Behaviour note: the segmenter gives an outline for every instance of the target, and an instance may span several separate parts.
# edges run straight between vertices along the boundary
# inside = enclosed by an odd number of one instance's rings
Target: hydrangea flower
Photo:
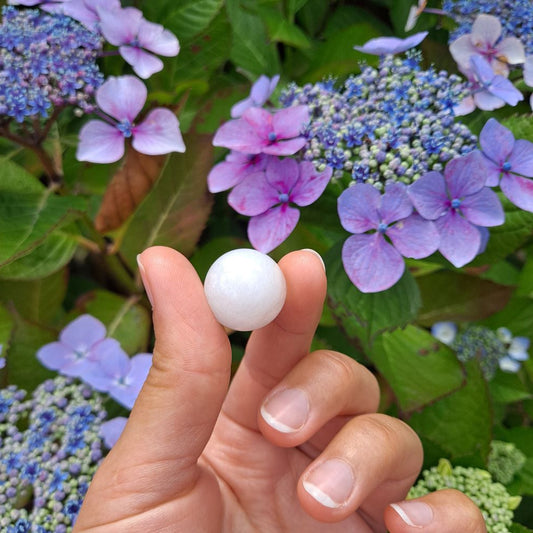
[[[429,220],[434,220],[440,236],[439,251],[457,268],[469,263],[478,253],[483,240],[477,226],[487,227],[501,225],[504,221],[504,212],[497,195],[485,186],[486,178],[486,166],[481,152],[475,151],[467,155],[450,161],[445,168],[444,175],[437,172],[429,172],[409,187],[408,194],[415,207],[422,217]]]
[[[494,15],[480,14],[473,23],[471,33],[460,36],[450,46],[450,52],[460,68],[467,70],[470,66],[471,56],[481,56],[489,63],[495,74],[501,75],[505,77],[509,76],[509,65],[523,64],[525,60],[524,46],[517,37],[511,36],[501,39],[502,31],[501,23]]]
[[[360,52],[375,55],[398,54],[417,46],[423,41],[428,34],[428,32],[420,32],[403,39],[394,37],[382,37],[370,39],[362,46],[354,46],[354,49]]]
[[[150,155],[158,155],[174,151],[182,152],[186,149],[179,129],[179,121],[173,112],[165,108],[156,108],[150,111],[141,123],[134,122],[146,102],[147,90],[144,84],[135,76],[123,76],[121,77],[109,77],[96,93],[96,100],[101,110],[106,113],[105,122],[100,120],[91,120],[82,127],[79,136],[79,142],[76,155],[78,160],[99,163],[111,163],[119,160],[124,155],[124,139],[132,137],[132,147],[139,152]]]
[[[508,328],[501,327],[495,332],[503,343],[504,343],[507,349],[507,354],[499,360],[499,365],[502,371],[517,373],[523,362],[529,359],[529,355],[528,351],[530,343],[529,339],[525,337],[513,337],[512,334]]]
[[[309,205],[318,199],[326,187],[331,177],[331,168],[318,173],[312,163],[308,162],[299,163],[293,159],[280,159],[273,157],[268,160],[265,171],[255,173],[250,175],[232,190],[228,198],[228,203],[238,212],[252,217],[248,225],[248,236],[252,245],[261,252],[268,253],[284,241],[295,228],[300,216],[299,210],[290,204],[294,204],[301,207]]]
[[[47,368],[58,371],[65,375],[77,377],[86,374],[97,361],[96,349],[108,348],[117,349],[117,341],[113,339],[106,339],[106,328],[100,321],[90,315],[86,314],[77,318],[66,326],[61,332],[58,341],[47,344],[40,348],[37,353],[38,360]]]
[[[235,151],[231,151],[223,161],[214,166],[208,175],[207,180],[209,191],[214,193],[230,189],[242,181],[248,176],[254,173],[259,172],[264,170],[269,159],[273,157],[263,154],[247,154]]]
[[[241,118],[228,121],[217,130],[213,140],[213,144],[249,154],[257,154],[261,153],[280,156],[287,155],[293,155],[305,145],[306,139],[302,136],[302,132],[309,119],[309,113],[306,106],[300,105],[277,111],[272,114],[263,109],[255,107],[248,108],[243,114]]]
[[[457,326],[455,323],[448,321],[442,321],[434,324],[431,328],[431,333],[433,336],[444,344],[451,346],[456,338],[457,332]]]
[[[486,184],[491,187],[499,185],[502,191],[511,202],[524,210],[533,212],[533,181],[527,178],[533,178],[533,143],[526,140],[516,140],[510,130],[506,128],[493,118],[487,121],[480,134],[480,145],[486,161],[487,171]]]
[[[505,485],[509,484],[525,464],[527,457],[514,443],[497,440],[492,440],[490,447],[490,451],[487,462],[487,469],[495,480]]]
[[[102,423],[100,427],[100,436],[102,437],[107,448],[110,449],[114,446],[120,437],[126,425],[128,419],[124,417],[116,417],[114,418]]]
[[[462,100],[461,102],[455,109],[456,115],[464,115],[473,111],[476,107],[483,110],[493,110],[501,107],[506,104],[513,106],[524,99],[522,93],[506,78],[500,75],[495,74],[490,65],[483,57],[473,55],[471,58],[471,68],[464,72],[471,84],[471,95]]]
[[[99,29],[108,42],[119,47],[120,55],[130,64],[137,75],[144,79],[149,78],[153,73],[163,70],[163,62],[155,54],[170,57],[176,56],[179,52],[179,41],[169,30],[158,24],[150,22],[144,19],[140,10],[132,7],[111,10],[107,8],[97,10],[100,20]]]
[[[100,32],[100,19],[99,10],[115,10],[121,8],[120,0],[63,0],[62,12],[78,21],[91,30],[96,32]]]
[[[239,118],[249,107],[262,107],[268,100],[274,91],[279,81],[280,76],[276,75],[270,78],[262,74],[252,86],[249,97],[238,102],[231,107],[231,118]]]
[[[448,460],[442,458],[436,467],[432,467],[423,471],[419,480],[413,488],[409,491],[408,498],[418,498],[432,492],[443,489],[456,489],[466,494],[479,508],[484,518],[488,533],[501,533],[509,530],[513,521],[513,512],[521,502],[521,496],[511,496],[501,483],[493,482],[489,472],[478,468],[458,466],[452,466]]]
[[[413,214],[413,207],[407,195],[405,186],[398,183],[391,183],[386,186],[384,195],[369,184],[356,184],[343,191],[338,200],[338,210],[341,223],[346,230],[354,234],[345,241],[342,251],[342,258],[346,274],[361,292],[378,292],[388,289],[400,279],[405,269],[403,257],[420,258],[426,257],[435,252],[439,244],[439,237],[433,223]]]

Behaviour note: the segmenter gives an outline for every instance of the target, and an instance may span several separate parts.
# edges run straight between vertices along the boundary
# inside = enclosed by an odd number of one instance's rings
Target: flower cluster
[[[75,106],[81,112],[88,113],[93,111],[93,96],[96,89],[103,83],[104,77],[100,71],[96,61],[102,49],[103,42],[100,36],[88,30],[70,17],[59,15],[51,15],[36,9],[17,10],[13,7],[3,7],[2,12],[2,22],[0,26],[0,124],[3,116],[9,117],[20,123],[29,117],[48,118],[55,109],[67,106]]]
[[[477,359],[485,378],[491,380],[494,376],[497,368],[509,372],[516,372],[520,369],[521,363],[529,358],[528,350],[530,342],[527,337],[513,337],[511,332],[507,328],[501,327],[495,331],[484,326],[476,325],[469,325],[460,330],[453,322],[438,322],[432,326],[432,333],[435,338],[448,345],[455,351],[459,360],[465,362],[472,359]]]
[[[467,127],[454,120],[454,108],[465,95],[465,87],[458,76],[450,75],[443,71],[420,70],[420,56],[415,52],[404,58],[387,55],[381,58],[378,69],[368,66],[362,68],[361,74],[349,77],[338,90],[332,82],[322,82],[301,87],[291,83],[282,93],[281,102],[285,107],[303,103],[309,107],[311,120],[306,132],[307,144],[302,158],[312,161],[320,168],[328,166],[334,169],[334,178],[347,173],[354,182],[372,184],[381,190],[389,180],[411,183],[428,170],[442,170],[445,162],[456,156],[467,153],[475,147],[476,138]]]
[[[36,389],[30,398],[26,398],[26,392],[11,386],[0,391],[0,446],[1,450],[0,471],[0,530],[10,532],[28,531],[65,533],[71,530],[90,482],[104,454],[102,439],[99,435],[100,426],[106,415],[101,397],[88,386],[69,378],[59,376],[52,380],[47,380]]]
[[[419,480],[409,493],[409,498],[417,498],[438,490],[450,488],[460,490],[470,497],[479,508],[485,520],[488,533],[508,533],[513,520],[513,511],[520,505],[521,497],[511,496],[501,483],[493,482],[489,472],[478,468],[457,466],[453,467],[448,460],[442,458],[437,466],[423,471]]]
[[[491,444],[490,452],[488,458],[487,468],[495,480],[505,485],[509,484],[524,465],[527,458],[525,454],[516,447],[514,443],[497,440],[493,440]]]

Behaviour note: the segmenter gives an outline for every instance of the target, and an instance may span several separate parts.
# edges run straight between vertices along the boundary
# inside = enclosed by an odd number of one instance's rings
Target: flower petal
[[[449,346],[453,343],[457,333],[457,325],[452,322],[442,321],[444,322],[438,322],[434,324],[431,329],[431,332],[434,337],[443,343]]]
[[[404,184],[394,182],[386,185],[385,192],[381,198],[381,203],[378,210],[381,220],[386,224],[390,224],[395,221],[403,219],[409,216],[413,210],[413,205],[406,192],[407,188]]]
[[[299,206],[306,206],[316,201],[323,193],[330,181],[332,173],[332,169],[328,167],[322,172],[317,171],[313,163],[306,161],[302,161],[299,165],[299,179],[293,189],[291,196],[291,200]]]
[[[123,431],[126,425],[128,419],[125,417],[116,417],[112,419],[104,422],[100,425],[99,435],[103,438],[106,448],[111,449],[115,445]]]
[[[519,371],[521,364],[509,356],[506,356],[499,359],[499,366],[502,371],[515,373]]]
[[[461,204],[460,209],[465,218],[470,222],[478,226],[490,227],[504,224],[505,216],[501,203],[497,195],[493,191],[486,187],[477,193],[465,197]]]
[[[248,97],[239,101],[232,106],[230,114],[233,119],[241,117],[246,110],[254,105],[254,103],[251,97]]]
[[[338,199],[338,212],[341,224],[348,231],[352,233],[363,233],[371,229],[376,229],[380,222],[378,211],[381,201],[381,195],[377,189],[368,184],[358,183],[344,190]]]
[[[529,347],[530,343],[530,339],[526,337],[514,337],[508,349],[508,354],[514,359],[518,361],[524,361],[529,359],[529,355],[527,351]]]
[[[62,331],[60,335],[60,341],[64,344],[76,350],[81,349],[87,349],[103,340],[106,336],[106,329],[103,323],[91,315],[85,314],[80,316],[68,324]]]
[[[168,109],[162,108],[156,108],[148,113],[144,120],[133,128],[133,139],[132,144],[133,148],[139,152],[150,155],[156,155],[165,154],[171,152],[185,152],[185,147],[179,127],[179,121],[173,112]]]
[[[161,25],[142,19],[139,26],[138,33],[138,41],[141,47],[152,52],[152,53],[163,56],[172,57],[177,55],[180,49],[179,42],[175,35]]]
[[[405,269],[405,263],[399,252],[390,244],[384,238],[380,233],[369,234],[351,235],[345,242],[342,251],[342,259],[345,271],[350,279],[361,292],[368,293],[378,292],[388,289],[400,279]]]
[[[272,120],[273,129],[279,139],[288,139],[299,136],[301,135],[305,125],[309,122],[309,111],[307,105],[300,105],[287,108],[281,109],[274,114]]]
[[[533,87],[533,55],[531,55],[526,58],[523,70],[524,81],[528,86]]]
[[[423,218],[430,220],[436,219],[443,215],[448,209],[448,197],[446,191],[444,176],[436,171],[430,171],[422,176],[407,188],[407,193],[413,204],[416,209]]]
[[[511,165],[511,172],[522,175],[526,177],[533,177],[533,143],[526,140],[520,139],[515,142],[513,150],[508,160]]]
[[[439,248],[440,236],[433,222],[426,220],[416,214],[401,220],[389,228],[386,233],[399,253],[405,257],[419,259],[427,257],[435,252]]]
[[[266,179],[273,189],[274,189],[279,193],[289,193],[293,188],[299,178],[299,168],[296,160],[289,158],[281,159],[274,157],[270,158],[266,167],[265,174]]]
[[[533,180],[512,174],[504,174],[500,182],[500,187],[505,196],[515,205],[529,212],[533,212]]]
[[[485,159],[479,150],[475,150],[464,156],[458,157],[448,162],[445,169],[444,174],[450,198],[461,198],[478,192],[485,184],[487,171],[486,166]]]
[[[268,145],[263,148],[262,152],[266,154],[280,156],[286,156],[294,154],[306,145],[307,140],[303,137],[298,137],[293,139],[279,141]]]
[[[127,63],[131,65],[135,73],[140,77],[144,79],[148,78],[153,74],[162,70],[164,65],[161,59],[152,54],[147,52],[140,48],[132,46],[123,45],[119,47],[120,54]]]
[[[473,45],[469,34],[461,36],[451,43],[449,47],[450,52],[453,58],[462,69],[470,69],[470,58],[474,55],[478,54],[479,50]]]
[[[63,366],[64,366],[72,360],[73,349],[59,342],[52,342],[41,347],[37,352],[36,356],[43,366],[52,370],[61,370]]]
[[[126,44],[130,44],[136,37],[143,17],[141,11],[133,7],[124,8],[112,10],[99,8],[97,10],[100,21],[100,30],[105,39],[111,44],[115,46],[120,46]]]
[[[370,39],[362,46],[354,46],[354,49],[360,52],[375,55],[395,54],[403,52],[420,44],[428,34],[428,32],[420,32],[403,39],[392,37],[382,37]]]
[[[500,37],[502,30],[501,24],[498,18],[494,16],[485,14],[479,14],[472,25],[471,40],[476,47],[483,48],[493,47]]]
[[[261,152],[266,143],[263,139],[259,137],[251,124],[243,119],[234,119],[223,124],[217,131],[212,142],[214,146],[222,146],[240,152],[244,152],[250,154],[257,154]]]
[[[99,120],[91,120],[82,127],[79,134],[79,142],[77,147],[76,158],[80,161],[87,161],[95,163],[111,163],[119,160],[124,154],[124,136],[117,128]]]
[[[480,133],[479,142],[484,155],[495,163],[500,167],[506,161],[513,150],[515,139],[511,131],[502,125],[494,118],[490,118],[485,124]]]
[[[477,228],[464,219],[456,212],[452,210],[445,215],[434,222],[436,225],[440,235],[440,239],[439,250],[443,256],[451,262],[455,267],[459,268],[473,260],[480,248],[481,240],[481,236]]]
[[[264,253],[268,253],[281,244],[290,234],[296,226],[299,219],[300,214],[298,209],[290,207],[286,204],[275,207],[260,215],[250,219],[248,226],[248,237],[254,248]]]
[[[503,39],[497,45],[498,58],[502,60],[506,63],[512,64],[512,65],[524,63],[526,59],[524,47],[521,41],[516,37],[511,36]]]
[[[228,197],[228,204],[239,213],[249,216],[256,216],[261,214],[280,202],[278,191],[266,179],[265,172],[261,171],[256,173],[251,174],[233,188]]]
[[[473,96],[476,107],[481,110],[490,111],[501,108],[505,105],[504,101],[486,90],[480,90],[479,92],[475,92]]]
[[[207,178],[208,188],[211,193],[215,193],[229,189],[241,182],[248,173],[243,170],[243,166],[239,164],[226,161],[224,161],[214,166],[209,173]]]
[[[115,77],[111,76],[99,88],[96,93],[96,100],[98,105],[105,113],[119,121],[127,120],[133,123],[135,119],[144,106],[147,96],[147,89],[143,82],[134,76],[126,75],[127,76]]]
[[[516,88],[512,82],[502,76],[498,75],[492,81],[492,82],[488,88],[489,92],[495,96],[502,99],[506,104],[513,106],[524,99],[523,94]]]

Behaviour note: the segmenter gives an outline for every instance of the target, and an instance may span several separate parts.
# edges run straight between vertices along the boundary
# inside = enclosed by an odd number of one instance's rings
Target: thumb
[[[463,533],[486,533],[485,521],[479,509],[471,499],[461,492],[453,489],[445,489],[428,494],[422,497],[392,504],[385,510],[385,522],[390,533],[455,533],[459,531]]]

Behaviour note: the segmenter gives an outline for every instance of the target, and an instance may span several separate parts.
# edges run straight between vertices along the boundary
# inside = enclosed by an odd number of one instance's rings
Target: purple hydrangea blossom
[[[126,425],[128,419],[124,417],[116,417],[101,424],[99,433],[101,437],[102,437],[107,448],[110,449],[114,446],[120,437]]]
[[[262,107],[268,100],[278,84],[280,77],[279,75],[274,75],[271,79],[264,75],[261,75],[257,81],[252,86],[249,97],[234,104],[231,110],[231,118],[239,118],[249,107]]]
[[[210,192],[214,193],[230,189],[242,181],[249,175],[264,170],[269,159],[273,157],[263,154],[245,154],[240,152],[232,151],[226,157],[224,161],[214,166],[210,172],[207,179],[208,187]]]
[[[404,257],[419,259],[428,256],[437,250],[439,243],[439,235],[433,223],[413,213],[413,207],[406,192],[406,186],[400,183],[387,183],[383,196],[375,187],[368,184],[358,183],[343,191],[338,200],[338,211],[341,223],[346,230],[354,234],[345,241],[342,251],[342,258],[346,274],[359,290],[366,293],[383,291],[391,287],[400,279],[405,269]]]
[[[147,90],[144,84],[135,76],[123,76],[121,77],[111,77],[97,90],[96,97],[97,105],[109,116],[104,116],[106,122],[99,120],[91,120],[81,128],[77,154],[78,160],[99,163],[109,163],[117,161],[124,155],[124,139],[132,137],[132,147],[139,152],[150,155],[158,155],[174,151],[183,152],[185,148],[179,128],[179,121],[173,112],[164,108],[157,108],[150,111],[141,123],[136,124],[135,120],[146,102]]]
[[[91,30],[100,32],[100,16],[98,12],[100,10],[115,10],[121,8],[120,0],[64,0],[63,5],[62,12],[67,15],[75,19]]]
[[[425,38],[428,34],[428,32],[420,32],[403,39],[392,37],[382,37],[371,39],[362,46],[354,46],[354,49],[360,52],[380,56],[390,54],[396,54],[401,53],[419,45]]]
[[[490,227],[504,223],[504,212],[497,195],[485,186],[487,170],[484,158],[478,150],[467,155],[450,161],[444,171],[444,175],[434,171],[427,173],[409,187],[408,194],[419,214],[426,219],[434,221],[440,235],[439,251],[456,267],[460,267],[470,262],[479,252],[482,245],[482,236],[477,226]]]
[[[107,343],[97,346],[94,351],[94,357],[97,364],[92,366],[88,372],[82,376],[83,380],[97,390],[103,392],[107,392],[111,397],[124,406],[131,409],[145,381],[152,363],[152,354],[144,353],[135,355],[131,358],[121,349],[120,345]]]
[[[250,175],[232,190],[228,198],[228,203],[238,212],[252,217],[248,226],[248,236],[252,245],[261,252],[268,253],[284,241],[294,229],[299,219],[299,210],[290,204],[294,204],[301,207],[309,205],[318,199],[325,189],[331,177],[332,171],[329,167],[319,173],[311,162],[298,162],[293,159],[288,158],[281,160],[277,158],[270,158],[264,171]]]
[[[309,120],[309,112],[307,106],[301,105],[279,110],[273,114],[261,108],[251,107],[244,112],[241,118],[228,121],[219,128],[214,137],[213,144],[249,154],[255,154],[262,153],[279,156],[286,155],[292,155],[302,148],[306,143],[306,139],[302,134],[304,128]]]
[[[482,57],[474,54],[471,58],[471,66],[469,70],[463,72],[469,80],[471,85],[471,95],[462,100],[461,102],[455,109],[456,115],[464,115],[473,111],[476,107],[483,110],[493,110],[502,107],[505,103],[514,106],[520,101],[524,99],[523,95],[508,79],[503,76],[495,74],[487,60]]]
[[[511,202],[524,210],[533,212],[533,181],[527,178],[533,178],[533,143],[526,140],[516,140],[510,130],[506,128],[493,118],[487,121],[481,132],[479,140],[487,168],[486,183],[490,187],[499,185],[502,191]]]
[[[499,327],[496,332],[501,341],[504,343],[507,348],[507,354],[499,360],[500,369],[504,371],[516,373],[521,368],[521,363],[529,359],[528,351],[530,343],[530,339],[526,337],[514,337],[509,329],[504,327]]]
[[[106,339],[106,328],[100,321],[90,315],[86,314],[77,318],[66,326],[60,333],[59,341],[46,344],[38,350],[37,357],[42,364],[49,369],[56,370],[65,375],[73,377],[79,377],[84,375],[97,363],[96,348],[106,348],[111,349],[116,347],[117,341],[113,339]]]
[[[124,60],[130,64],[137,75],[146,79],[156,72],[161,71],[164,63],[154,54],[170,57],[176,56],[179,52],[179,41],[169,30],[158,24],[150,22],[144,19],[140,10],[132,7],[112,10],[107,9],[98,9],[98,14],[100,18],[100,30],[107,41],[112,44],[119,47],[119,51]]]
[[[509,75],[509,66],[524,63],[525,59],[525,52],[523,44],[517,37],[508,37],[501,39],[502,29],[500,21],[492,15],[480,14],[473,23],[471,33],[461,36],[449,45],[451,54],[461,69],[468,69],[470,65],[470,57],[475,56],[481,56],[487,60],[496,74],[506,77]]]

